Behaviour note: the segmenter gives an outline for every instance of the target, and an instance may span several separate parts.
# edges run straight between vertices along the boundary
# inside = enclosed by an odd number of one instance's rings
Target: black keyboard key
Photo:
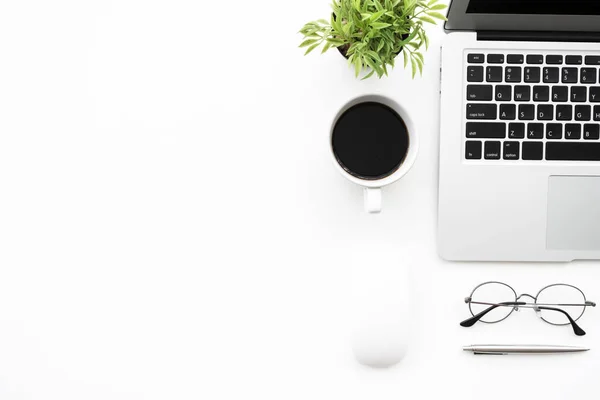
[[[597,80],[597,72],[596,68],[591,68],[587,67],[586,69],[585,67],[580,69],[580,82],[583,84],[595,84]]]
[[[523,64],[524,62],[524,56],[521,54],[509,54],[507,57],[507,63],[510,64]]]
[[[481,159],[482,155],[482,142],[476,141],[467,141],[466,144],[466,151],[465,155],[466,159],[471,160],[477,160]]]
[[[600,125],[596,124],[586,124],[584,125],[583,134],[583,138],[586,140],[599,140],[600,138]]]
[[[504,55],[502,54],[488,54],[487,58],[487,62],[490,64],[503,64],[504,62]]]
[[[522,78],[522,68],[520,67],[506,67],[505,72],[505,81],[511,83],[520,83]]]
[[[585,59],[585,64],[588,65],[600,65],[600,56],[586,56]]]
[[[495,120],[497,117],[497,104],[467,104],[467,119],[488,119]]]
[[[530,139],[543,139],[544,135],[544,125],[541,123],[529,123],[527,129],[527,138]]]
[[[539,83],[541,79],[541,71],[540,67],[526,67],[524,70],[524,81],[527,83]]]
[[[524,142],[522,150],[522,160],[529,160],[536,161],[543,160],[543,142]]]
[[[530,86],[525,86],[517,85],[516,87],[515,85],[514,96],[514,100],[517,101],[530,101],[531,97],[531,90]]]
[[[579,124],[565,124],[565,139],[570,140],[577,140],[581,139],[582,129],[581,125]]]
[[[571,86],[571,101],[574,102],[585,102],[587,99],[587,87],[581,86],[576,86],[578,87],[573,86],[572,88]]]
[[[486,123],[468,122],[466,129],[466,137],[470,139],[502,139],[506,138],[506,123],[499,123],[495,122],[491,123]]]
[[[554,106],[552,105],[538,105],[537,108],[537,119],[542,121],[549,120],[554,120],[553,116]]]
[[[552,89],[552,101],[557,102],[567,102],[569,98],[568,86],[554,86]]]
[[[520,156],[520,142],[514,141],[506,141],[508,142],[504,142],[504,152],[503,156],[504,160],[519,160]]]
[[[543,55],[527,55],[526,60],[528,65],[529,64],[542,64],[544,63],[544,59]]]
[[[573,117],[573,109],[572,105],[557,105],[556,108],[556,119],[560,121],[571,121]]]
[[[467,100],[476,101],[491,101],[493,98],[493,87],[490,85],[467,85]]]
[[[511,101],[512,88],[511,86],[503,85],[499,85],[497,86],[496,87],[496,92],[495,97],[496,101]]]
[[[535,106],[532,104],[520,104],[519,107],[519,120],[534,120],[535,118]]]
[[[487,81],[488,82],[502,82],[503,75],[503,71],[502,67],[490,66],[488,66],[486,71]]]
[[[468,57],[468,63],[480,64],[485,62],[485,58],[484,54],[469,54]]]
[[[511,139],[523,139],[525,136],[525,124],[523,123],[510,123],[509,125],[508,134],[508,138]]]
[[[600,87],[592,87],[590,88],[590,92],[589,101],[595,103],[596,103],[600,102]]]
[[[500,105],[500,119],[503,120],[515,120],[516,118],[516,105],[514,104],[504,104]]]
[[[567,56],[566,57],[566,64],[571,65],[582,65],[583,63],[583,61],[582,56],[577,56],[569,55]]]
[[[533,100],[537,102],[545,102],[549,101],[550,97],[550,90],[549,86],[534,86],[533,89]]]
[[[594,106],[594,121],[600,121],[600,106]]]
[[[485,143],[484,158],[487,160],[499,160],[501,157],[501,142],[496,141],[492,141],[492,142],[489,141]]]
[[[546,126],[546,138],[550,140],[558,140],[562,139],[562,131],[563,125],[558,123],[548,123]]]
[[[587,105],[577,105],[575,108],[575,120],[578,121],[590,121],[591,119],[591,106]]]
[[[555,161],[600,161],[600,142],[595,143],[575,142],[546,142],[546,160]]]
[[[543,70],[543,76],[544,74],[543,81],[545,83],[558,83],[560,78],[560,69],[557,67],[545,67]]]
[[[570,67],[566,67],[562,69],[562,83],[577,83],[578,81],[578,69],[576,68]]]
[[[546,58],[546,63],[549,64],[562,64],[563,62],[563,56],[561,55],[547,55]]]
[[[481,66],[469,66],[467,69],[467,81],[470,82],[483,82],[484,78],[484,68]]]

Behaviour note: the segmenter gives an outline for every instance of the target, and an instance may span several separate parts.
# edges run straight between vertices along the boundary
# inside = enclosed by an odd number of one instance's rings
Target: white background
[[[400,67],[384,80],[356,81],[337,52],[303,57],[297,32],[304,22],[328,16],[328,0],[207,2],[186,0],[20,0],[0,5],[0,370],[0,399],[259,399],[596,398],[600,384],[600,310],[592,309],[580,321],[588,336],[576,338],[570,329],[547,326],[526,309],[499,325],[462,328],[457,323],[470,314],[462,300],[480,282],[496,279],[510,283],[519,292],[535,292],[546,284],[563,281],[580,286],[592,300],[600,301],[598,263],[558,265],[445,264],[435,253],[440,28],[431,29],[432,44],[423,77],[413,81]],[[375,217],[362,212],[362,190],[343,179],[331,166],[326,143],[331,120],[341,106],[354,96],[372,93],[386,94],[408,109],[420,134],[421,150],[413,171],[400,182],[384,191],[384,213]],[[356,306],[352,295],[358,276],[386,280],[410,266],[413,315],[405,324],[414,337],[407,358],[394,368],[375,371],[355,363],[350,346]],[[515,357],[477,357],[461,352],[462,345],[487,342],[589,345],[592,352],[569,356]]]

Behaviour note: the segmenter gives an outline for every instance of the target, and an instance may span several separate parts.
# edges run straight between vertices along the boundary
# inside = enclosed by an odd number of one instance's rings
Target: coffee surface
[[[357,178],[372,180],[384,178],[392,174],[400,167],[406,156],[409,146],[409,138],[406,126],[401,117],[391,108],[380,103],[372,102],[365,102],[354,106],[344,112],[335,125],[332,136],[332,147],[338,163],[349,173]]]

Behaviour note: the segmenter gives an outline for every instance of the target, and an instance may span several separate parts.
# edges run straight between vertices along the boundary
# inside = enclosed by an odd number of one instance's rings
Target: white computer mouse
[[[409,278],[409,267],[396,265],[382,266],[366,266],[353,268],[353,306],[354,322],[352,342],[353,351],[357,361],[364,365],[377,368],[384,368],[392,366],[400,362],[407,355],[411,333],[411,320]]]

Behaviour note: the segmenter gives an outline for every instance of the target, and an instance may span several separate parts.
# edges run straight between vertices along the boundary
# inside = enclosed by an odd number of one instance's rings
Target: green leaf
[[[321,54],[322,54],[328,51],[332,46],[333,45],[329,42],[326,42],[326,43],[323,48]]]
[[[329,38],[325,40],[333,46],[338,47],[343,45],[346,44],[343,40],[339,39]]]
[[[313,23],[307,23],[309,24],[305,24],[299,32],[300,33],[305,35],[306,36],[311,35],[318,31],[320,31],[323,29]]]
[[[368,74],[361,79],[361,80],[365,80],[373,76],[375,72],[374,70],[371,70]]]
[[[428,6],[429,10],[435,11],[439,10],[443,10],[447,8],[447,5],[443,4],[438,4],[434,5],[429,7]]]
[[[383,63],[382,62],[381,57],[375,52],[371,50],[368,50],[367,53],[373,60],[379,64]]]
[[[372,60],[367,57],[364,58],[365,62],[369,68],[370,67],[373,71],[377,71],[378,69],[377,65]]]
[[[370,22],[373,23],[375,22],[383,16],[385,12],[385,10],[381,10],[383,11],[379,11],[371,15]]]
[[[435,20],[427,16],[424,15],[417,18],[417,19],[421,20],[421,21],[430,23],[434,25],[436,25],[437,24]]]
[[[442,14],[438,12],[427,12],[427,14],[428,16],[442,20],[446,20],[446,17]]]
[[[361,21],[364,21],[371,18],[373,14],[369,13],[361,13],[362,18]]]
[[[388,23],[376,22],[374,22],[374,23],[370,25],[375,29],[383,29],[388,27],[392,25]]]
[[[307,50],[304,55],[308,55],[311,52],[317,47],[320,45],[320,41],[319,43],[316,43],[310,46]]]
[[[413,80],[416,74],[417,69],[416,62],[415,60],[411,58],[412,70],[412,76]]]
[[[411,43],[417,34],[419,34],[420,29],[414,29],[410,35],[405,39],[397,43],[398,45],[403,46],[407,44],[407,43]]]
[[[309,39],[302,42],[299,47],[302,48],[310,45],[315,43],[319,41],[319,39]]]
[[[403,51],[404,63],[404,68],[406,68],[408,63],[408,59],[407,50],[405,50]]]
[[[404,8],[408,13],[412,13],[414,10],[415,5],[416,7],[416,0],[404,0]]]
[[[342,31],[344,34],[344,35],[348,36],[350,35],[350,31],[352,27],[350,23],[346,23],[346,24],[342,26]]]
[[[362,64],[360,58],[361,57],[356,56],[355,59],[354,63],[355,71],[355,75],[357,78],[360,74],[361,69],[362,71]]]

